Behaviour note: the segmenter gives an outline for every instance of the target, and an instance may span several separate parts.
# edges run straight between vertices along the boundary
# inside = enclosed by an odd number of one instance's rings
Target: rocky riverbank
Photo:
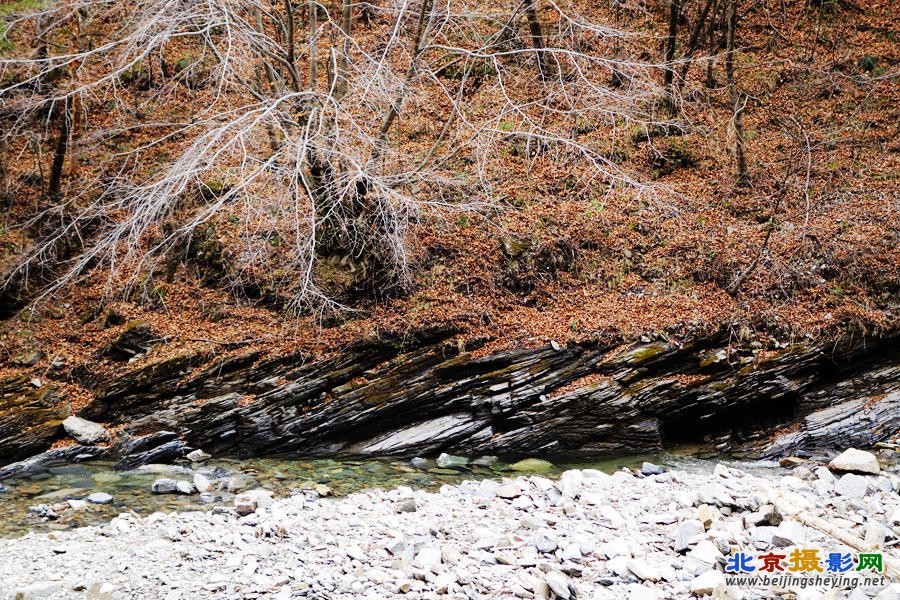
[[[621,470],[610,475],[591,469],[566,471],[555,480],[534,476],[446,485],[435,494],[403,487],[388,491],[366,491],[335,500],[308,493],[272,500],[264,490],[238,496],[234,505],[201,512],[118,516],[105,526],[0,541],[0,594],[16,598],[162,598],[169,600],[206,597],[421,598],[628,598],[636,600],[708,596],[719,598],[898,598],[900,584],[890,582],[898,575],[900,527],[900,480],[894,471],[882,469],[873,455],[850,453],[826,466],[809,462],[755,474],[718,464],[712,473],[669,471],[646,464],[642,471]],[[762,562],[752,562],[761,553],[779,554],[782,573],[796,577],[792,585],[727,585],[725,572],[740,552],[758,569]],[[869,568],[856,569],[859,553],[881,556],[883,579]],[[839,587],[801,583],[802,577],[820,574],[842,577]],[[832,554],[853,557],[841,572],[833,570]],[[795,570],[798,551],[808,560]]]

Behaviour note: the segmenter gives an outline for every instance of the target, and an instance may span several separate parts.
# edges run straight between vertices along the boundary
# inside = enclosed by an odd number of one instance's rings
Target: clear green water
[[[190,473],[165,473],[142,470],[115,471],[110,463],[90,462],[58,466],[40,475],[1,482],[8,490],[0,495],[0,536],[18,536],[30,531],[60,530],[107,522],[119,513],[131,511],[144,515],[157,511],[209,510],[212,506],[232,503],[228,496],[212,503],[204,503],[199,495],[155,495],[150,492],[152,482],[161,477],[192,480]],[[216,458],[203,465],[206,469],[218,467],[227,471],[231,477],[238,475],[245,477],[244,489],[261,488],[270,489],[279,497],[301,492],[311,482],[328,485],[337,496],[372,488],[392,489],[400,485],[421,489],[434,490],[445,484],[456,484],[467,479],[501,478],[538,473],[550,477],[570,468],[593,468],[611,472],[623,467],[638,468],[644,460],[664,465],[700,470],[712,469],[716,462],[690,458],[681,453],[660,456],[633,456],[609,459],[554,459],[552,468],[546,470],[519,472],[509,470],[510,461],[500,461],[490,466],[468,466],[458,469],[438,469],[433,463],[419,469],[405,459],[240,459]],[[79,511],[68,508],[64,499],[83,498],[94,492],[108,492],[115,500],[107,505],[89,504]],[[40,504],[67,506],[58,511],[59,519],[48,520],[28,509]]]

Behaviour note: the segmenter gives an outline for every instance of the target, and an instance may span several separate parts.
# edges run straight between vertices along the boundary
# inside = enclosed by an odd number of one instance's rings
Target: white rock
[[[442,554],[440,549],[432,546],[427,546],[419,550],[412,564],[420,568],[435,571],[442,563]]]
[[[878,475],[881,471],[877,457],[872,453],[852,448],[846,450],[832,460],[829,464],[829,468],[835,471],[864,473]]]
[[[197,491],[201,493],[208,492],[213,489],[213,484],[208,478],[203,475],[199,473],[195,473],[193,479],[193,483]]]
[[[209,454],[200,449],[197,449],[187,454],[186,457],[189,461],[194,462],[203,462],[211,458]]]
[[[657,569],[648,563],[642,558],[633,558],[628,561],[627,566],[632,573],[640,579],[653,582],[659,581],[661,577]]]
[[[39,582],[30,584],[15,590],[11,597],[17,600],[41,600],[52,596],[61,591],[62,585],[58,582]]]
[[[550,589],[558,598],[567,599],[571,597],[571,592],[569,588],[569,577],[558,571],[552,571],[546,574],[545,581]]]
[[[86,445],[93,445],[97,443],[109,441],[111,437],[109,433],[102,425],[73,415],[63,420],[62,425],[68,435],[81,444]]]
[[[574,498],[578,496],[581,490],[584,478],[582,472],[578,470],[566,470],[560,477],[559,485],[561,493],[568,498]]]
[[[723,555],[714,543],[708,540],[702,540],[688,553],[688,557],[702,564],[709,566],[713,566],[723,558]]]
[[[271,504],[273,494],[270,490],[255,489],[236,495],[234,499],[234,506],[239,515],[245,516],[253,513],[260,509],[265,508]]]
[[[514,481],[501,485],[496,491],[496,495],[501,498],[508,499],[512,499],[521,495],[522,491],[519,484]]]
[[[696,519],[688,519],[678,524],[676,530],[674,542],[674,548],[676,552],[682,552],[688,549],[690,546],[698,541],[698,537],[705,533],[705,529],[702,522]]]
[[[877,548],[882,546],[888,533],[885,527],[878,523],[870,521],[866,526],[865,541],[866,545],[872,548]]]
[[[691,581],[690,588],[691,594],[697,596],[712,595],[719,589],[725,589],[725,579],[722,572],[714,570],[709,570],[696,577]]]
[[[780,547],[784,547],[801,544],[807,540],[808,532],[806,528],[798,522],[791,519],[785,519],[775,530],[772,540],[773,544]]]
[[[860,499],[866,496],[869,490],[869,480],[865,477],[851,473],[848,473],[839,478],[834,487],[835,492],[842,496],[854,499]]]
[[[401,537],[395,537],[388,542],[385,546],[385,548],[390,554],[394,555],[398,555],[404,551],[407,546],[405,540]]]
[[[628,600],[659,600],[660,597],[658,591],[652,588],[644,585],[632,583],[627,586],[628,594]]]
[[[104,492],[96,492],[87,496],[86,501],[95,504],[107,504],[112,503],[114,499],[112,495]]]
[[[154,494],[166,494],[175,493],[177,489],[177,483],[174,479],[168,478],[161,478],[154,481],[151,486],[151,492]]]

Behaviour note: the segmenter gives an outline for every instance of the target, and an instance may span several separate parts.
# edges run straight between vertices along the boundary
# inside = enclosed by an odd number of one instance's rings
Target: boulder
[[[873,474],[878,475],[881,471],[877,457],[871,453],[853,448],[849,448],[832,460],[829,464],[829,468],[835,471]]]
[[[102,425],[73,415],[63,420],[62,425],[68,435],[81,444],[90,445],[109,441],[111,437],[109,432]]]

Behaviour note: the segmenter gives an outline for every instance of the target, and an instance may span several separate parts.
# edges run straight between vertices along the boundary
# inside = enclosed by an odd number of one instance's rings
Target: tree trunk
[[[691,62],[690,61],[700,42],[700,37],[703,32],[706,21],[710,16],[710,10],[715,15],[717,9],[716,0],[707,0],[698,16],[694,27],[691,33],[688,44],[683,57],[684,61],[680,72],[678,85],[679,90],[683,89]]]
[[[680,8],[680,4],[679,0],[669,0],[669,10],[668,33],[666,42],[664,80],[665,100],[670,114],[675,114],[676,110],[676,103],[673,89],[674,75],[674,61],[677,39],[677,25]]]
[[[539,0],[529,0],[525,7],[526,16],[529,27],[532,46],[536,53],[539,70],[542,80],[548,79],[550,72],[546,54],[544,50],[544,44],[542,30],[537,11],[537,4]]]
[[[308,4],[309,8],[309,90],[314,92],[316,88],[317,78],[317,32],[318,6],[315,0],[311,0]]]
[[[349,62],[350,38],[352,19],[352,0],[343,0],[341,18],[341,30],[343,34],[342,48],[339,58],[337,72],[337,79],[335,91],[335,95],[338,99],[347,93],[348,77],[347,73]]]
[[[71,99],[66,97],[60,120],[59,133],[56,144],[50,172],[48,188],[48,198],[55,201],[62,199],[61,190],[61,181],[68,147],[71,122]]]
[[[745,102],[735,82],[734,63],[735,42],[737,19],[737,0],[727,0],[726,13],[726,50],[725,63],[726,77],[730,98],[733,108],[733,123],[735,138],[735,144],[734,148],[736,161],[737,181],[740,186],[748,183],[747,166],[745,152],[743,117]]]
[[[716,19],[718,18],[719,6],[718,3],[709,20],[707,32],[710,58],[707,63],[706,70],[706,88],[713,88],[717,87],[713,72],[713,66],[714,62],[712,58],[717,52],[717,48],[715,32]]]

